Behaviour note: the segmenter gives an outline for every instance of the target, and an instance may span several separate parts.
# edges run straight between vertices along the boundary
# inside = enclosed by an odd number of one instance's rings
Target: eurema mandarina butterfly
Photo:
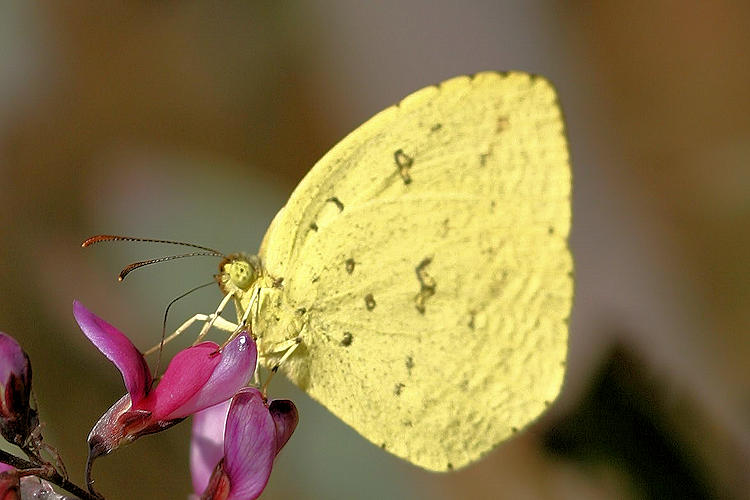
[[[240,322],[244,318],[258,337],[262,363],[273,369],[286,354],[280,368],[291,380],[376,445],[425,469],[441,471],[459,468],[474,461],[533,420],[558,396],[563,379],[567,347],[568,318],[573,298],[572,259],[567,244],[571,216],[570,203],[571,174],[562,118],[554,89],[545,79],[522,73],[484,73],[452,79],[420,90],[378,114],[341,141],[313,167],[272,222],[257,256],[235,255],[223,262],[219,278],[223,291],[234,299]]]

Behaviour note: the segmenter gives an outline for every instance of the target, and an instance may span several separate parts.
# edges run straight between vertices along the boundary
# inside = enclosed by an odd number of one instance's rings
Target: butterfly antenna
[[[121,281],[131,272],[136,269],[149,265],[168,261],[187,257],[200,256],[209,256],[227,258],[222,252],[211,248],[195,244],[177,241],[160,239],[145,238],[117,235],[95,235],[85,240],[81,246],[85,248],[97,243],[113,241],[123,241],[142,242],[170,244],[184,246],[204,250],[201,252],[193,252],[185,254],[168,256],[141,261],[133,263],[123,268],[118,276],[118,280]]]
[[[223,257],[223,255],[214,253],[204,252],[194,252],[190,253],[177,255],[166,256],[137,262],[130,264],[121,270],[118,276],[118,281],[123,281],[128,274],[136,269],[153,264],[189,257],[200,256]]]
[[[164,313],[162,333],[159,345],[157,361],[156,361],[153,380],[155,380],[159,377],[159,372],[162,356],[163,348],[166,342],[166,328],[169,310],[175,302],[200,289],[214,284],[216,282],[212,281],[197,286],[183,293],[170,301],[166,307]]]
[[[225,257],[223,253],[211,248],[195,244],[177,241],[169,240],[145,238],[134,237],[118,235],[95,235],[85,240],[81,245],[83,247],[87,247],[100,242],[119,241],[145,242],[170,244],[184,246],[195,248],[213,253],[217,256]]]

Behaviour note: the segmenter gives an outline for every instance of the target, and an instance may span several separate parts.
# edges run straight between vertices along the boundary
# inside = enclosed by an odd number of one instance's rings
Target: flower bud
[[[32,432],[38,425],[37,411],[30,407],[31,375],[31,365],[27,355],[14,338],[0,331],[0,432],[6,440],[17,445],[23,445],[27,440]]]

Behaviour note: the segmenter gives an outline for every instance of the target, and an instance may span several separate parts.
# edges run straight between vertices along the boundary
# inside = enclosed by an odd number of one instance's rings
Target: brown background
[[[434,475],[414,468],[372,446],[283,381],[274,381],[273,393],[293,397],[302,411],[300,427],[278,460],[265,498],[614,498],[671,495],[688,485],[700,496],[740,497],[746,493],[750,440],[750,258],[750,9],[746,2],[637,2],[633,3],[425,2],[280,2],[276,5],[247,2],[4,2],[0,20],[0,327],[18,338],[33,359],[35,388],[48,441],[58,447],[75,479],[82,477],[87,429],[123,391],[118,373],[85,340],[71,318],[74,297],[131,335],[142,349],[158,341],[164,304],[186,289],[209,279],[217,264],[209,259],[176,262],[136,273],[122,285],[114,279],[121,266],[140,258],[162,255],[173,249],[127,244],[82,250],[78,244],[90,234],[108,232],[181,239],[230,251],[255,251],[269,221],[299,179],[328,148],[371,115],[417,89],[455,75],[490,69],[520,69],[544,75],[556,84],[566,116],[574,166],[574,223],[571,244],[576,260],[576,301],[572,318],[570,368],[563,395],[546,418],[478,464],[451,475]],[[165,433],[143,439],[96,464],[95,477],[108,498],[184,498],[190,489],[187,459],[190,426],[185,423]],[[209,288],[176,307],[170,324],[218,303],[219,291]],[[616,383],[596,375],[607,359],[613,363]],[[613,401],[623,401],[619,411],[596,413]],[[568,445],[556,448],[553,437],[568,436]],[[652,451],[661,442],[668,456]],[[604,435],[612,446],[596,447]]]

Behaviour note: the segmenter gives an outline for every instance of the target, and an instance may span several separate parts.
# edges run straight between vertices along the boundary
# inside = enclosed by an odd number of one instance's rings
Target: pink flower
[[[194,491],[203,493],[201,498],[216,500],[256,499],[264,489],[270,475],[274,459],[296,428],[298,417],[296,408],[290,400],[273,400],[268,404],[258,389],[245,387],[232,398],[231,405],[226,403],[207,409],[195,415],[193,426],[193,439],[191,445],[191,469]]]
[[[227,400],[249,381],[256,366],[257,350],[252,337],[242,333],[219,352],[219,346],[212,342],[205,342],[188,348],[175,355],[157,385],[152,389],[152,377],[143,356],[126,336],[116,328],[87,310],[83,305],[76,301],[74,305],[74,315],[83,332],[106,357],[112,361],[121,373],[128,392],[106,412],[95,425],[88,437],[90,449],[87,471],[90,485],[90,467],[94,459],[142,436],[168,428],[190,415]]]
[[[31,366],[28,356],[14,338],[0,331],[0,433],[10,442],[22,447],[38,424],[37,412],[30,407],[31,375]]]

